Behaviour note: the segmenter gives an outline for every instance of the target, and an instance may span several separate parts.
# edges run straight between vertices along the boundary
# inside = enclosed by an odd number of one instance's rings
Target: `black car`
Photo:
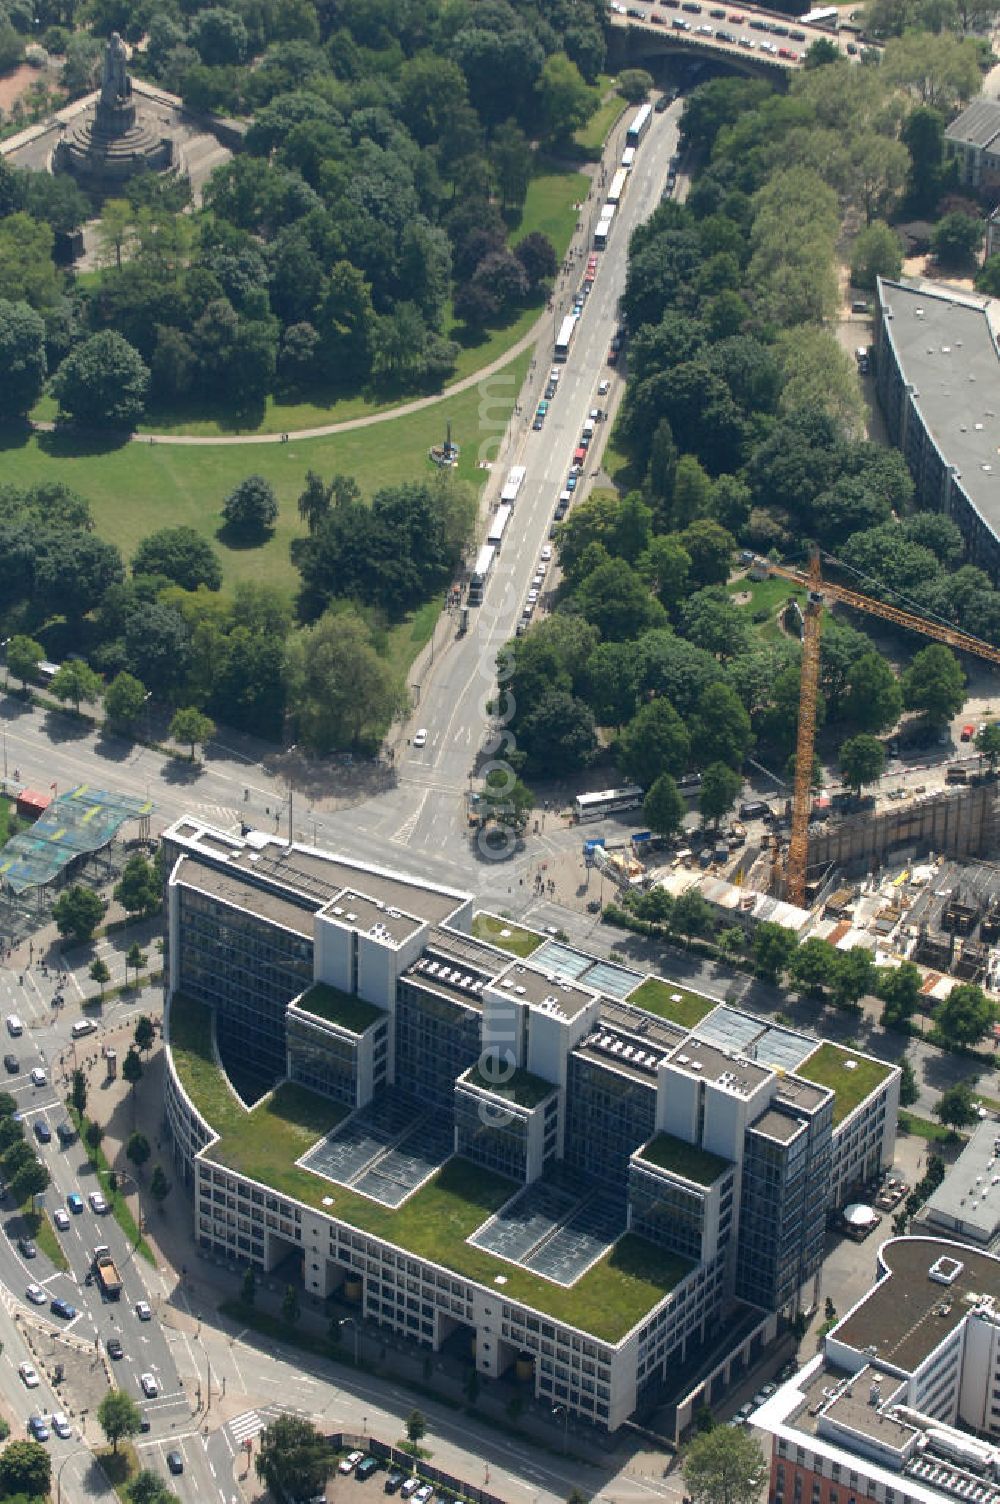
[[[544,418],[540,415],[536,414],[536,415],[533,421],[532,427],[534,431],[541,431],[544,424]]]
[[[76,1130],[72,1123],[66,1119],[56,1125],[56,1132],[60,1142],[64,1147],[73,1143],[76,1139]]]
[[[556,394],[557,388],[556,383],[550,381],[545,388],[544,394],[545,400],[552,400]]]
[[[388,1494],[393,1494],[397,1492],[404,1481],[405,1475],[399,1468],[392,1468],[387,1475],[384,1484],[384,1492]]]
[[[7,1053],[4,1057],[4,1064],[8,1073],[13,1074],[19,1073],[20,1068],[18,1058],[11,1053]]]
[[[668,109],[670,101],[665,93],[657,99],[654,107],[655,113],[663,113]]]
[[[110,1337],[106,1343],[106,1350],[110,1358],[117,1361],[124,1357],[124,1351],[122,1343],[120,1339],[116,1337]]]
[[[34,1242],[26,1236],[18,1237],[17,1245],[20,1253],[26,1259],[34,1259],[37,1255],[37,1248]]]
[[[34,1132],[36,1137],[40,1143],[47,1144],[51,1142],[52,1137],[52,1133],[49,1123],[44,1119],[38,1119],[34,1124]]]
[[[182,1473],[184,1469],[184,1463],[182,1453],[178,1450],[174,1449],[166,1454],[166,1463],[171,1473],[176,1475]]]

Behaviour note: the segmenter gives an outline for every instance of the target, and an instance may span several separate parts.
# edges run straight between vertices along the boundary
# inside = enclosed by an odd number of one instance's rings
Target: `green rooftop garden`
[[[205,1005],[177,993],[170,1002],[169,1033],[175,1068],[181,1084],[203,1118],[221,1135],[238,1131],[248,1115],[213,1058],[212,1043],[213,1028],[212,1011]]]
[[[889,1076],[893,1067],[830,1042],[825,1042],[794,1073],[805,1079],[834,1091],[833,1123],[836,1127]]]
[[[205,1152],[206,1157],[316,1209],[490,1287],[500,1273],[505,1277],[504,1293],[609,1342],[618,1341],[693,1268],[688,1260],[666,1253],[633,1234],[626,1234],[573,1287],[563,1287],[496,1257],[465,1240],[518,1189],[511,1181],[455,1156],[400,1208],[388,1208],[297,1165],[295,1161],[344,1118],[349,1109],[287,1082],[249,1111],[242,1108],[212,1058],[210,1008],[176,994],[170,1007],[170,1043],[178,1076],[202,1115],[221,1135]]]
[[[316,983],[298,1000],[297,1005],[301,1009],[358,1035],[386,1015],[382,1010],[358,997],[344,992],[326,983]]]
[[[513,922],[485,912],[475,914],[472,923],[472,932],[474,936],[522,958],[530,956],[544,941],[544,936],[519,926]]]
[[[461,1078],[476,1086],[512,1101],[517,1105],[529,1108],[535,1107],[556,1089],[553,1083],[547,1081],[524,1069],[518,1069],[499,1086],[483,1075],[477,1063]]]
[[[693,1028],[717,1005],[715,1001],[684,989],[675,984],[656,977],[649,977],[625,999],[628,1003],[687,1028]]]
[[[730,1167],[730,1162],[722,1157],[666,1133],[660,1133],[641,1149],[640,1154],[642,1158],[657,1166],[671,1171],[700,1185],[710,1186]]]

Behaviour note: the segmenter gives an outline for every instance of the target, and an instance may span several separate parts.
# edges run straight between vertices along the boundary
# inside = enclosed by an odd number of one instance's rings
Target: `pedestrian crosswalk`
[[[241,1413],[228,1422],[228,1429],[236,1446],[242,1446],[246,1440],[256,1438],[264,1428],[264,1421],[256,1410],[252,1409]]]

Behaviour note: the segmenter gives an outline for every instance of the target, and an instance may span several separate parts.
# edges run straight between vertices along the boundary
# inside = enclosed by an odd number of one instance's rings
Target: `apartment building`
[[[878,1251],[876,1280],[871,1289],[825,1338],[822,1351],[755,1414],[752,1421],[772,1438],[770,1504],[855,1504],[864,1497],[885,1504],[940,1504],[961,1499],[971,1504],[1000,1504],[1000,1259],[958,1243],[919,1236],[889,1239]]]
[[[166,1114],[180,1171],[194,1187],[196,1234],[205,1250],[300,1278],[311,1294],[343,1296],[368,1318],[434,1348],[457,1340],[486,1377],[528,1374],[536,1395],[612,1430],[661,1392],[680,1365],[723,1332],[734,1313],[789,1314],[814,1302],[827,1216],[842,1188],[873,1177],[893,1159],[899,1070],[600,959],[492,916],[474,916],[471,895],[324,852],[263,837],[235,838],[189,818],[167,831]]]

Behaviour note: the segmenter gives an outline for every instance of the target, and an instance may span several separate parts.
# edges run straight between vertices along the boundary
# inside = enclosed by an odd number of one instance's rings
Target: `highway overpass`
[[[851,57],[857,55],[858,45],[852,34],[834,33],[818,26],[804,24],[796,18],[756,6],[719,4],[711,0],[649,0],[643,4],[612,3],[608,17],[620,40],[619,59],[634,64],[659,55],[702,56],[747,72],[789,72],[803,67],[805,54],[815,41],[825,38]]]

